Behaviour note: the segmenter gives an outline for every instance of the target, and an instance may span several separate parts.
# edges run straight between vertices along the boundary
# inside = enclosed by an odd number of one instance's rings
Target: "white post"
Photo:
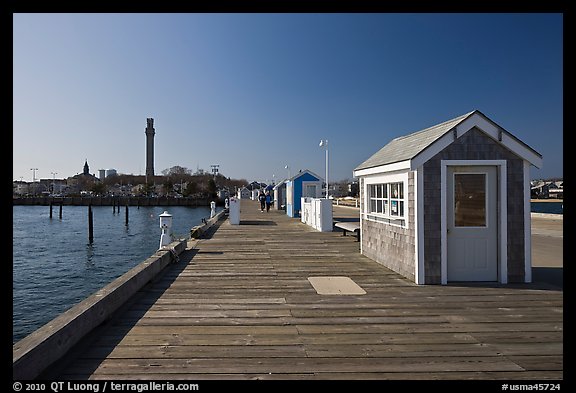
[[[328,199],[329,195],[329,181],[328,177],[329,173],[328,170],[329,166],[328,145],[328,140],[321,140],[319,146],[321,147],[325,147],[326,151],[326,172],[325,177],[326,189],[325,198]]]
[[[216,204],[213,200],[210,204],[211,206],[211,211],[210,218],[213,218],[216,214],[215,210]]]
[[[172,216],[165,210],[160,216],[160,227],[162,231],[160,242],[160,249],[165,246],[170,244],[172,241],[171,231],[172,223]]]
[[[329,158],[328,145],[327,147],[328,142],[326,139],[326,197],[328,200],[329,196],[329,176]]]

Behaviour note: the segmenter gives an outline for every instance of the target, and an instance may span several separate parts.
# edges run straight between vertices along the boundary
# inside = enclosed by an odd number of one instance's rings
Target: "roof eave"
[[[411,160],[405,160],[392,163],[363,168],[358,168],[353,171],[353,175],[356,177],[368,176],[380,173],[389,172],[403,171],[410,170],[411,164]]]
[[[537,168],[541,168],[542,164],[542,156],[537,152],[488,118],[479,111],[475,111],[472,115],[467,117],[453,128],[445,133],[439,138],[421,151],[412,159],[411,169],[413,170],[419,167],[456,140],[475,127],[477,128],[515,154]]]

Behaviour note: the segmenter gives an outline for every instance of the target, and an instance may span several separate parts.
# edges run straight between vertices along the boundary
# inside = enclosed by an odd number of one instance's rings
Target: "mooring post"
[[[49,214],[49,218],[52,219],[52,212],[53,206],[53,202],[51,201],[49,205],[49,210],[50,210]]]
[[[129,220],[129,210],[128,203],[126,203],[125,208],[125,225],[128,226]]]
[[[92,244],[93,242],[93,219],[92,206],[91,204],[89,205],[88,214],[89,233],[89,243]]]
[[[160,249],[165,246],[170,244],[172,240],[171,232],[172,224],[172,215],[165,211],[160,215],[160,227],[162,232],[161,234],[159,250]]]
[[[60,202],[59,211],[59,219],[62,219],[62,214],[63,202]]]

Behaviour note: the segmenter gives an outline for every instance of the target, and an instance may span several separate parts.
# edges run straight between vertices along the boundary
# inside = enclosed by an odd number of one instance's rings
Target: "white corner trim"
[[[500,180],[499,189],[500,223],[499,242],[500,258],[499,256],[500,278],[500,283],[504,284],[508,284],[508,275],[507,271],[508,261],[508,256],[507,241],[508,237],[507,226],[508,219],[507,208],[507,160],[500,160],[501,164],[498,167],[498,179]]]
[[[364,255],[363,251],[364,231],[364,223],[366,207],[367,206],[366,201],[366,193],[364,189],[365,183],[365,179],[359,179],[359,193],[360,205],[359,209],[360,213],[360,255]]]
[[[422,285],[425,284],[424,252],[424,187],[423,183],[424,181],[423,166],[421,166],[414,171],[414,191],[415,199],[414,203],[415,229],[415,278],[416,284]]]
[[[531,237],[531,216],[530,187],[530,164],[526,161],[524,161],[524,235],[524,247],[525,269],[525,275],[524,279],[525,283],[531,283],[532,281]]]
[[[441,220],[440,224],[441,236],[441,285],[447,285],[447,214],[447,194],[446,196],[447,188],[447,168],[448,164],[446,160],[441,160],[441,184],[440,188],[441,204],[440,211],[441,209]]]

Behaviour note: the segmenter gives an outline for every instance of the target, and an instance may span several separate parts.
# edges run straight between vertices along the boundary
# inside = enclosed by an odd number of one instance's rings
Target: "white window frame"
[[[364,219],[376,222],[382,222],[403,227],[408,227],[408,172],[403,173],[383,174],[368,176],[365,178],[363,190],[364,194],[364,211],[361,212]],[[387,200],[386,213],[374,213],[370,211],[371,207],[371,197],[370,188],[374,185],[383,185],[384,183],[387,187],[387,197],[382,199]],[[392,199],[403,201],[403,215],[399,216],[391,215],[390,212]],[[402,183],[403,193],[403,198],[392,198],[391,191],[390,183]]]

